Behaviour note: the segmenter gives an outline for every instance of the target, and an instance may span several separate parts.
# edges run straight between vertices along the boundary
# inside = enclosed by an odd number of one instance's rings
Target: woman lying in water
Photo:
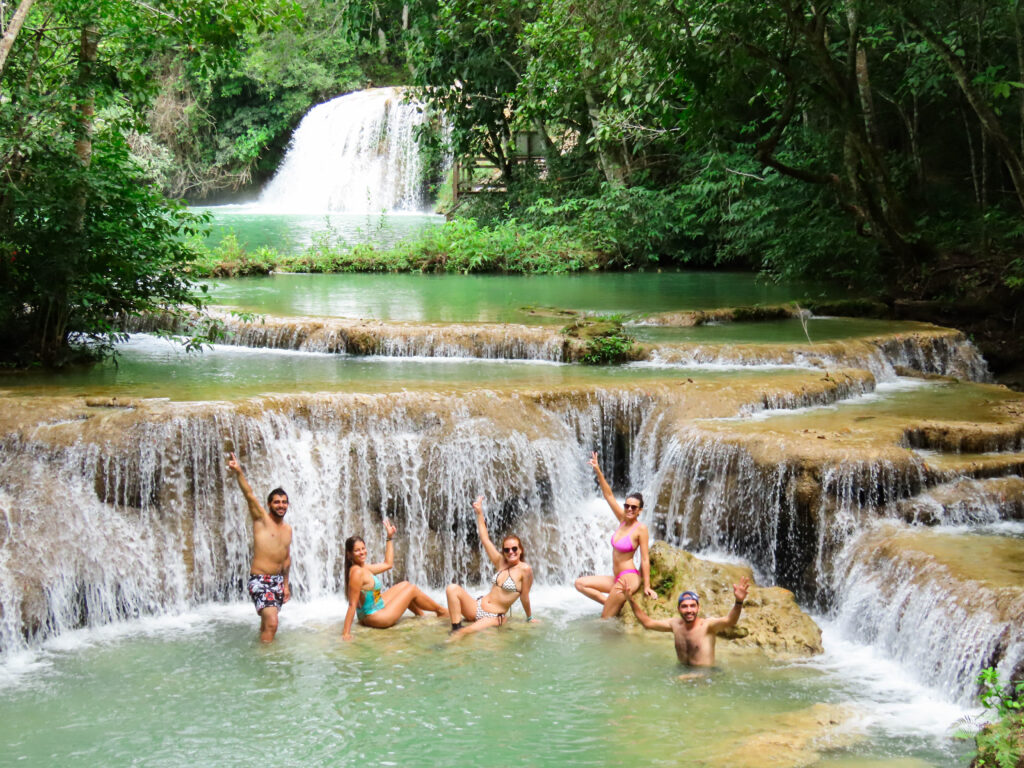
[[[452,639],[493,627],[501,626],[505,622],[508,612],[517,599],[521,601],[528,623],[533,621],[529,596],[533,578],[532,568],[524,561],[525,554],[521,540],[517,536],[509,535],[503,539],[500,553],[489,538],[482,508],[483,496],[479,496],[472,506],[476,514],[479,537],[489,558],[497,571],[493,578],[490,592],[474,599],[465,588],[455,584],[449,585],[445,591],[452,624]]]
[[[439,617],[448,615],[448,611],[410,582],[402,581],[382,592],[383,587],[379,574],[393,568],[394,552],[393,538],[397,529],[385,518],[386,543],[385,560],[379,563],[367,563],[367,549],[363,539],[356,536],[347,539],[345,545],[345,566],[346,592],[349,604],[343,627],[343,640],[352,640],[351,630],[354,616],[364,626],[382,629],[393,626],[407,609],[420,616],[427,611],[433,612]]]
[[[620,523],[619,528],[611,535],[613,576],[583,576],[575,581],[575,586],[578,591],[603,605],[602,618],[617,616],[628,598],[638,591],[642,583],[645,595],[652,597],[657,596],[650,586],[650,567],[648,547],[649,536],[647,526],[637,520],[643,507],[643,499],[640,493],[631,493],[620,506],[600,468],[596,451],[589,462],[595,472],[605,500]],[[634,554],[639,548],[641,557],[640,570],[635,569]]]

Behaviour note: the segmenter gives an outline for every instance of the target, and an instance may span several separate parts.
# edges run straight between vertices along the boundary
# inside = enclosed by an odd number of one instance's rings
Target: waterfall
[[[851,539],[836,562],[837,622],[846,635],[882,648],[921,681],[938,687],[968,705],[974,697],[976,676],[987,666],[997,666],[1003,679],[1019,678],[1024,670],[1024,643],[1020,631],[1020,618],[1024,613],[1024,592],[970,579],[970,574],[960,574],[928,551],[937,537],[944,536],[951,540],[946,546],[957,547],[958,533],[934,534],[903,528],[891,522],[884,522]],[[990,558],[998,549],[995,539],[973,554]],[[1021,555],[1019,545],[1006,565],[1012,567]],[[917,539],[932,537],[922,545]]]
[[[378,88],[343,95],[315,107],[308,112],[295,131],[288,151],[277,173],[260,195],[261,205],[279,212],[341,212],[422,211],[430,205],[423,195],[422,165],[414,131],[426,120],[421,105],[405,102],[403,92],[396,88]]]
[[[0,651],[14,650],[82,625],[94,626],[129,617],[177,611],[211,600],[238,599],[249,566],[250,522],[243,497],[225,466],[226,450],[235,450],[258,495],[279,484],[290,494],[289,520],[294,528],[291,579],[297,599],[312,598],[342,591],[344,538],[363,535],[372,554],[384,552],[382,516],[389,516],[401,530],[395,573],[426,586],[482,581],[491,565],[482,557],[470,502],[482,492],[491,536],[514,532],[522,537],[539,583],[562,583],[604,567],[607,508],[594,507],[594,480],[585,460],[591,450],[615,443],[621,420],[646,406],[633,393],[565,394],[540,399],[483,392],[461,397],[416,393],[389,395],[301,395],[233,404],[213,403],[149,405],[139,414],[130,409],[100,413],[87,419],[39,426],[3,442],[0,475]]]
[[[280,484],[292,498],[292,584],[298,601],[339,593],[343,580],[343,542],[348,535],[362,535],[372,553],[383,552],[382,516],[390,516],[400,529],[394,577],[437,588],[450,581],[481,582],[490,569],[481,552],[469,503],[482,492],[491,536],[512,532],[522,537],[540,584],[567,584],[580,574],[606,571],[609,517],[585,460],[593,449],[618,492],[637,489],[647,495],[652,537],[693,549],[720,549],[749,559],[763,582],[783,585],[837,618],[846,635],[881,647],[916,670],[924,683],[948,685],[955,695],[967,699],[978,664],[995,663],[1012,670],[1024,664],[1024,646],[1012,632],[1024,610],[1019,598],[950,574],[941,559],[912,556],[885,537],[864,538],[883,524],[989,522],[1021,516],[1024,485],[1019,475],[985,478],[931,468],[917,452],[896,444],[840,454],[823,441],[792,442],[748,418],[693,418],[701,396],[679,387],[642,385],[617,389],[581,387],[545,392],[318,394],[270,396],[232,403],[134,402],[131,407],[55,410],[51,421],[34,421],[0,441],[0,652],[17,650],[79,626],[93,626],[142,615],[172,614],[209,601],[240,600],[250,558],[250,523],[244,500],[225,464],[226,451],[235,450],[259,495]],[[743,398],[715,391],[724,412],[747,412],[756,407],[792,407],[850,395],[833,381],[829,389],[774,394],[745,389]],[[980,596],[957,602],[957,621],[943,621],[942,590]],[[929,643],[922,644],[913,626],[928,619]]]

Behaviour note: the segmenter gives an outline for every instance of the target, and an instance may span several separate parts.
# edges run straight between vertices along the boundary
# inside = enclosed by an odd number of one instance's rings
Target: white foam
[[[963,718],[980,716],[981,709],[967,709],[951,701],[945,691],[922,685],[897,663],[884,656],[876,647],[855,642],[843,637],[834,622],[821,617],[815,617],[822,631],[825,654],[797,664],[836,675],[846,686],[850,697],[849,702],[864,711],[864,725],[897,737],[915,734],[947,739]]]

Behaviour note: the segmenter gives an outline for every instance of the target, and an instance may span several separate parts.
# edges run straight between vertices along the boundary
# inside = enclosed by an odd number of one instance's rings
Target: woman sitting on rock
[[[647,526],[637,520],[644,504],[641,493],[630,493],[621,507],[600,468],[596,451],[589,461],[595,472],[605,500],[620,523],[619,528],[611,536],[613,575],[609,576],[594,575],[578,578],[574,584],[579,592],[603,605],[602,618],[617,616],[628,598],[638,591],[642,583],[646,596],[657,597],[650,586],[649,535]],[[639,572],[634,561],[636,549],[640,550],[641,561]]]
[[[504,536],[500,553],[489,537],[482,508],[483,496],[479,496],[473,505],[477,520],[479,539],[496,570],[489,593],[475,598],[464,588],[455,584],[449,585],[445,591],[452,624],[452,640],[465,635],[504,624],[509,610],[517,599],[521,601],[528,623],[533,621],[529,595],[533,579],[532,569],[524,560],[525,554],[521,540],[515,535]]]
[[[382,592],[383,587],[379,574],[391,569],[394,562],[394,551],[393,538],[397,529],[385,517],[386,547],[384,562],[368,564],[366,544],[361,537],[354,536],[347,539],[345,545],[345,569],[346,589],[349,605],[343,628],[343,640],[352,640],[351,630],[354,616],[364,627],[385,628],[393,626],[407,609],[420,616],[426,611],[434,612],[439,617],[448,615],[448,611],[410,582],[402,581]]]

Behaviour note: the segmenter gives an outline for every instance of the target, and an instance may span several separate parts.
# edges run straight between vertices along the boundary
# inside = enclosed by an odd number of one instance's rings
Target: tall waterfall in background
[[[417,104],[403,102],[403,92],[397,88],[378,88],[346,94],[314,107],[305,116],[294,133],[290,147],[277,173],[261,194],[260,203],[281,212],[344,212],[423,211],[429,204],[422,194],[422,166],[415,136],[415,128],[424,122],[425,114]]]

